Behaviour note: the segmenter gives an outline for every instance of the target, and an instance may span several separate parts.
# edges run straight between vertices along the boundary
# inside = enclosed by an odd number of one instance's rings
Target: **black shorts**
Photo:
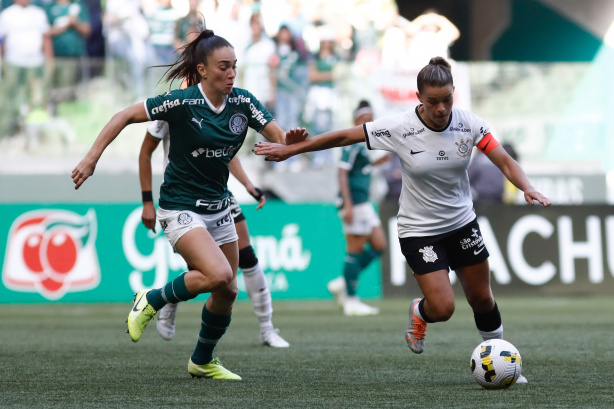
[[[229,203],[230,212],[235,222],[235,223],[240,222],[246,219],[239,205],[234,196],[231,192],[229,192],[230,204]]]
[[[402,253],[406,259],[408,264],[415,274],[421,275],[440,270],[455,270],[459,268],[477,264],[487,259],[489,254],[484,244],[480,229],[476,219],[462,227],[450,232],[434,236],[399,238]]]

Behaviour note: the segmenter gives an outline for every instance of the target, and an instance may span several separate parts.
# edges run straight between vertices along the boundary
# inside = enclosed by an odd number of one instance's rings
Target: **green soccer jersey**
[[[215,108],[206,97],[199,84],[182,90],[174,90],[145,101],[145,106],[149,120],[163,120],[168,122],[170,139],[169,158],[160,192],[160,207],[169,210],[189,210],[199,213],[217,213],[227,208],[229,203],[229,194],[227,188],[229,173],[229,163],[244,142],[248,126],[259,132],[274,118],[270,114],[250,92],[235,87],[219,109]]]
[[[351,197],[354,205],[368,202],[369,198],[370,185],[371,181],[371,171],[372,167],[368,152],[364,144],[353,144],[355,145],[344,146],[342,152],[338,167],[348,171],[348,180]]]

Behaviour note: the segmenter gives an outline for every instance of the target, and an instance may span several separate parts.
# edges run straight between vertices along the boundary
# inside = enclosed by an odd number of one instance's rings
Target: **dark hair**
[[[274,39],[275,42],[278,46],[279,42],[279,34],[282,30],[286,30],[289,32],[290,36],[290,46],[293,51],[297,51],[297,45],[293,34],[288,25],[283,24],[279,27],[278,32]]]
[[[422,68],[419,73],[417,79],[418,92],[423,92],[425,86],[441,87],[449,85],[453,85],[453,78],[451,72],[451,66],[443,57],[434,57],[430,59],[429,64]]]
[[[373,114],[373,112],[370,103],[366,100],[361,100],[358,105],[353,114],[354,120],[358,119],[361,116],[368,113]]]
[[[170,82],[176,79],[181,80],[185,79],[188,87],[198,84],[201,78],[196,66],[201,63],[207,65],[207,58],[212,55],[215,50],[226,47],[234,48],[227,40],[222,37],[215,35],[212,30],[204,29],[200,33],[196,39],[180,48],[181,54],[179,58],[175,63],[168,65],[169,68],[166,74],[166,80]]]

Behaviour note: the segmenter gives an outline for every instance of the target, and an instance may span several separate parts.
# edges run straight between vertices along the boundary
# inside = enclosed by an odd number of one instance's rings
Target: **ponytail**
[[[205,28],[201,31],[196,39],[180,48],[181,52],[179,59],[174,63],[169,65],[165,77],[166,81],[171,82],[176,79],[181,81],[185,80],[188,87],[200,83],[201,78],[196,66],[201,63],[207,65],[207,58],[212,55],[214,51],[220,48],[229,47],[234,48],[227,40],[222,37],[215,35],[213,31]]]
[[[422,68],[419,73],[417,79],[418,92],[422,93],[425,86],[442,87],[449,85],[453,85],[453,79],[450,65],[443,57],[434,57],[430,59],[429,64]]]

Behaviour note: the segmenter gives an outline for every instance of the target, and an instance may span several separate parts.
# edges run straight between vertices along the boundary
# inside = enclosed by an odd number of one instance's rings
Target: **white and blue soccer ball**
[[[487,389],[503,389],[508,388],[515,383],[521,373],[522,365],[521,357],[519,352],[511,343],[501,339],[492,339],[480,343],[474,350],[471,357],[470,363],[472,374],[476,381],[483,387]]]

